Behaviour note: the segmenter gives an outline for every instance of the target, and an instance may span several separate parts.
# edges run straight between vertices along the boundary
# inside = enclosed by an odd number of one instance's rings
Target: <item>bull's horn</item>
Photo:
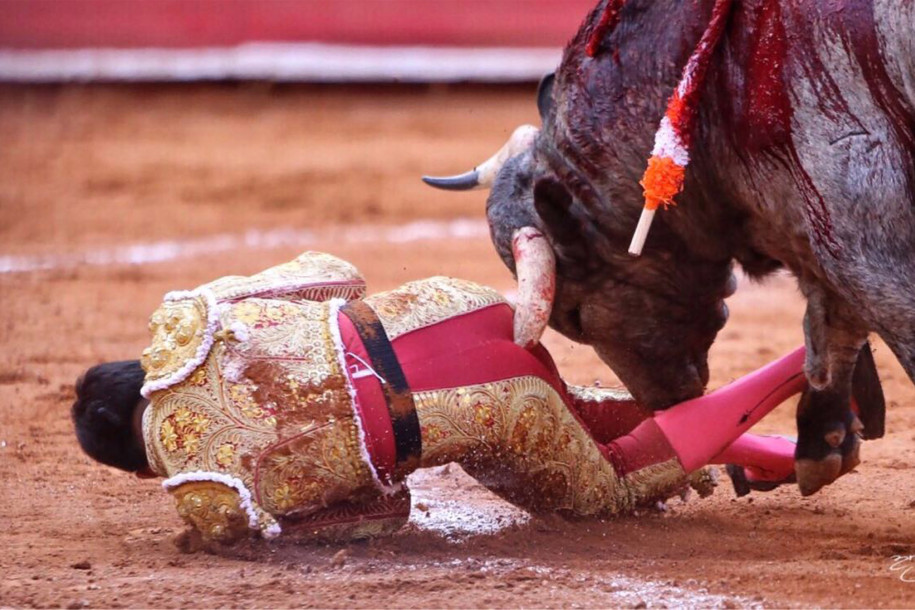
[[[443,177],[422,176],[422,181],[429,185],[443,190],[462,191],[483,188],[480,183],[479,170],[475,169],[455,176]]]
[[[422,180],[428,185],[445,190],[453,190],[457,191],[490,188],[499,172],[507,160],[530,147],[540,130],[532,125],[522,125],[515,130],[506,144],[492,157],[468,172],[459,175],[447,177],[439,177],[423,176]]]
[[[532,227],[525,227],[514,233],[512,245],[518,285],[518,296],[513,325],[515,343],[525,348],[530,348],[538,343],[550,319],[556,288],[556,265],[555,256],[551,245],[545,236],[538,230]]]

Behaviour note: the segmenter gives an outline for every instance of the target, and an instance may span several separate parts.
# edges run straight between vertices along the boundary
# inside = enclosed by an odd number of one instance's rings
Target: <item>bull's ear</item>
[[[579,220],[572,213],[573,199],[567,188],[554,178],[541,178],[534,185],[534,207],[543,224],[543,228],[550,237],[560,259],[566,262],[579,261],[586,261],[588,257],[587,244],[584,238]]]
[[[549,73],[542,78],[538,86],[537,99],[537,105],[541,121],[545,121],[547,117],[552,110],[553,104],[553,86],[555,79],[555,73]]]

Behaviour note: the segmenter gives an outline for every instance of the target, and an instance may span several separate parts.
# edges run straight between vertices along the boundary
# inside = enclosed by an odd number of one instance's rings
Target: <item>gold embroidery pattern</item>
[[[250,277],[236,276],[223,277],[206,285],[220,301],[234,301],[249,297],[257,297],[295,301],[324,301],[333,298],[355,299],[365,297],[365,280],[352,264],[331,255],[319,252],[306,252],[290,262],[276,266]]]
[[[159,473],[167,476],[200,470],[236,474],[240,456],[257,454],[277,439],[275,424],[268,420],[265,413],[259,417],[243,409],[253,392],[252,383],[223,382],[223,372],[219,362],[224,358],[226,349],[222,342],[217,342],[204,364],[190,379],[153,394],[151,398],[152,404],[144,419],[144,432],[148,455],[155,454],[164,470]],[[252,490],[253,479],[249,473],[238,472],[237,476]],[[205,383],[192,383],[202,371]]]
[[[166,419],[160,427],[160,440],[168,451],[175,452],[179,449],[183,450],[186,455],[193,456],[199,451],[200,436],[207,431],[210,421],[205,414],[192,411],[184,407],[180,407]]]
[[[444,277],[434,277],[427,279],[408,283],[396,289],[366,297],[365,302],[377,313],[390,340],[406,333],[441,322],[458,314],[467,313],[500,303],[506,303],[505,299],[495,290],[468,281]]]
[[[658,501],[662,501],[685,490],[688,477],[677,459],[673,457],[668,461],[650,465],[627,475],[623,478],[633,500],[632,507],[651,506]]]
[[[657,464],[621,479],[585,430],[568,410],[561,397],[544,381],[534,376],[454,389],[421,392],[414,395],[422,430],[424,467],[456,461],[488,488],[512,502],[535,512],[556,511],[577,517],[589,517],[621,513],[670,495],[684,484],[686,477],[678,463]]]
[[[240,343],[227,336],[217,339],[205,363],[184,381],[152,394],[152,405],[144,419],[144,434],[151,461],[159,473],[168,476],[197,471],[223,473],[238,477],[251,492],[257,506],[274,515],[307,514],[343,499],[357,500],[375,489],[369,468],[362,460],[362,451],[345,375],[340,369],[329,323],[330,305],[323,303],[249,299],[221,310],[221,322],[225,328],[244,318],[250,336]]]
[[[172,376],[196,356],[205,336],[207,327],[207,305],[202,296],[172,301],[165,301],[151,316],[149,326],[152,336],[151,345],[142,353],[141,364],[146,374],[146,384]]]
[[[175,499],[178,513],[184,521],[201,532],[204,539],[230,544],[248,535],[248,517],[241,508],[238,494],[234,489],[216,482],[203,481],[185,483],[169,491]]]
[[[141,362],[146,373],[144,396],[170,383],[181,381],[179,372],[188,367],[193,367],[201,362],[214,332],[217,338],[229,336],[236,329],[227,327],[223,331],[208,327],[210,311],[208,307],[253,296],[291,301],[324,301],[334,298],[350,299],[363,297],[365,293],[365,280],[352,264],[321,252],[306,252],[290,262],[272,268],[250,277],[230,276],[218,279],[191,292],[171,295],[151,316],[149,327],[153,336],[150,347],[144,350]],[[204,295],[213,300],[209,304]]]

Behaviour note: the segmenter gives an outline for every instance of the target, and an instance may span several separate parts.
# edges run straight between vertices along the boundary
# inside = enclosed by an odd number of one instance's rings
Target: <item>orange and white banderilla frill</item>
[[[690,160],[690,142],[692,129],[697,113],[697,103],[711,58],[724,30],[733,0],[717,0],[713,8],[711,20],[697,46],[689,58],[677,87],[671,97],[655,137],[655,143],[641,182],[644,194],[644,206],[629,248],[629,253],[636,256],[641,254],[656,211],[661,206],[665,208],[676,204],[674,198],[682,191],[687,167]],[[587,55],[594,57],[604,36],[618,25],[624,0],[608,0],[603,13],[591,36],[586,49]]]

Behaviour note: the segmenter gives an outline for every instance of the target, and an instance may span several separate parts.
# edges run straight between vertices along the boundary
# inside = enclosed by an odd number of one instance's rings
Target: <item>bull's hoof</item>
[[[799,488],[802,496],[810,496],[834,481],[840,476],[843,462],[841,454],[836,452],[828,455],[819,461],[815,461],[807,459],[796,460],[795,467]]]
[[[825,457],[817,461],[810,459],[797,459],[795,465],[796,475],[800,491],[803,496],[809,496],[851,471],[860,464],[861,437],[857,434],[851,434],[846,437],[837,450],[830,453]]]
[[[861,444],[862,446],[861,436],[857,434],[852,434],[849,438],[847,443],[848,447],[843,449],[842,455],[843,461],[840,476],[845,474],[851,471],[861,463],[860,454]]]
[[[795,469],[800,492],[804,496],[810,496],[860,465],[861,425],[857,417],[852,416],[848,425],[833,429],[821,437],[821,439],[802,445],[800,439],[796,456]]]
[[[795,455],[795,469],[801,495],[808,496],[813,494],[855,468],[860,462],[861,435],[863,428],[860,420],[854,415],[846,401],[829,392],[807,391],[802,398],[798,412],[798,442]]]

